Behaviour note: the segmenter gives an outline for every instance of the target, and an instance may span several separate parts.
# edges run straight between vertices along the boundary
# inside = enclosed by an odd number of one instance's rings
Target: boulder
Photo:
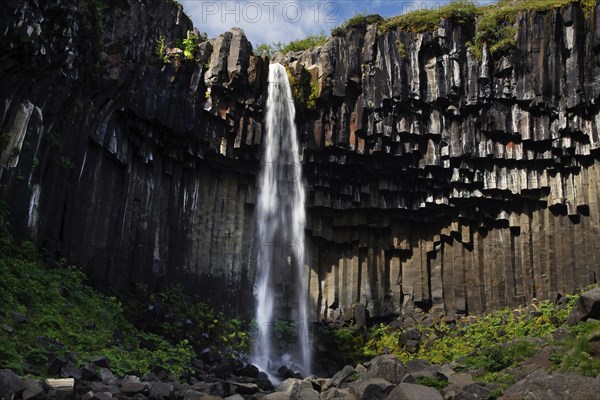
[[[70,366],[63,367],[60,373],[61,378],[72,378],[78,380],[80,380],[82,377],[80,370],[74,367]]]
[[[244,400],[244,397],[240,396],[242,395],[236,394],[232,396],[230,396],[225,398],[224,400]]]
[[[259,374],[259,369],[255,366],[252,364],[246,364],[244,367],[236,371],[237,376],[241,376],[253,378],[257,378]]]
[[[246,383],[236,382],[231,385],[234,387],[235,392],[244,395],[251,395],[257,393],[260,389],[258,385],[254,383]]]
[[[166,400],[174,398],[174,389],[173,384],[160,382],[154,382],[150,384],[150,391],[149,396],[151,400]]]
[[[96,370],[93,364],[88,363],[81,367],[79,371],[82,379],[87,380],[92,380],[96,379],[98,375],[97,376]]]
[[[46,398],[46,391],[41,381],[29,381],[25,383],[25,390],[23,391],[22,398],[24,400],[42,400]]]
[[[320,400],[356,400],[355,396],[351,393],[349,389],[332,388],[320,394]]]
[[[92,363],[101,368],[110,368],[110,364],[108,358],[106,357],[99,357],[91,361]]]
[[[314,388],[310,382],[294,378],[288,378],[276,387],[275,391],[280,392],[286,392],[295,395],[305,390]]]
[[[381,378],[368,378],[349,384],[348,387],[351,393],[359,400],[378,400],[386,398],[394,388],[393,384],[386,380]]]
[[[386,399],[387,400],[445,400],[436,389],[429,387],[415,384],[407,383],[401,383],[395,388],[394,388]]]
[[[542,400],[551,399],[555,400],[592,399],[597,399],[600,392],[600,380],[596,378],[586,377],[574,374],[566,374],[560,373],[550,374],[542,370],[537,370],[507,389],[504,393],[502,399],[505,400]]]
[[[441,392],[445,400],[484,400],[489,398],[491,393],[490,389],[476,383],[469,383],[465,384],[453,384],[441,390]]]
[[[305,389],[300,392],[295,396],[297,400],[320,400],[320,396],[318,392],[316,390],[312,389]]]
[[[289,400],[292,398],[291,397],[290,393],[286,392],[273,392],[263,397],[263,400]]]
[[[12,371],[8,369],[2,369],[0,372],[0,400],[9,400],[15,395],[20,393],[25,389],[25,385],[23,381]]]
[[[367,370],[360,379],[361,380],[373,378],[381,378],[393,384],[399,384],[402,380],[407,371],[400,360],[395,355],[382,355],[375,358],[368,362]]]
[[[348,379],[352,377],[356,372],[354,367],[350,365],[346,365],[344,368],[333,376],[330,383],[331,386],[340,387],[342,383],[348,382]]]
[[[147,390],[148,384],[140,381],[139,377],[131,375],[126,375],[122,380],[120,386],[120,390],[124,393],[128,395],[134,395],[143,391]]]
[[[90,399],[95,400],[112,400],[113,398],[113,397],[112,393],[108,392],[94,392],[92,398]]]
[[[179,397],[183,397],[183,400],[199,400],[204,397],[208,395],[207,393],[193,390],[188,390],[183,393],[183,396],[179,396]]]
[[[401,333],[398,340],[398,344],[401,346],[406,346],[409,341],[415,341],[420,342],[421,336],[421,334],[419,330],[415,329],[411,329],[407,331],[402,333]]]
[[[118,384],[118,380],[114,374],[107,368],[101,368],[99,371],[99,377],[101,382],[106,385],[116,385]]]
[[[569,325],[574,325],[581,321],[584,321],[590,318],[599,319],[600,317],[600,287],[596,287],[581,294],[570,314],[567,321]]]
[[[111,392],[109,393],[115,394],[119,392],[119,390],[116,385],[108,385],[98,382],[92,382],[91,387],[91,391],[95,393],[100,392]]]
[[[221,383],[219,382],[201,382],[193,384],[191,388],[195,391],[199,392],[203,392],[211,395],[224,397],[225,392]]]
[[[50,362],[47,369],[48,374],[53,375],[58,375],[63,368],[67,366],[67,361],[61,358],[57,357],[53,357]]]

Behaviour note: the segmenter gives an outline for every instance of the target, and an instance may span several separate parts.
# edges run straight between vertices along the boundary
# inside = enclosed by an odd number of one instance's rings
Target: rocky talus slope
[[[600,261],[600,227],[598,177],[600,66],[600,5],[587,13],[575,4],[545,12],[520,14],[516,20],[516,48],[510,53],[491,55],[485,47],[480,60],[466,44],[473,39],[474,25],[463,26],[446,19],[432,32],[381,31],[377,25],[353,28],[331,38],[323,47],[284,57],[296,82],[311,82],[319,88],[315,107],[297,103],[308,204],[307,249],[313,318],[350,318],[357,303],[374,317],[416,310],[474,314],[574,290],[596,280]],[[187,60],[172,47],[194,29],[178,4],[160,0],[53,1],[10,0],[0,4],[0,125],[4,142],[0,162],[0,179],[20,236],[32,233],[51,256],[65,257],[84,268],[98,285],[127,287],[141,281],[157,288],[177,282],[218,302],[229,304],[232,312],[250,312],[256,255],[263,245],[254,243],[254,208],[269,59],[252,55],[252,46],[239,28],[207,41],[198,33],[196,60]],[[282,284],[278,302],[287,312],[296,306],[287,302],[287,286]],[[167,45],[166,62],[155,53],[162,37]]]

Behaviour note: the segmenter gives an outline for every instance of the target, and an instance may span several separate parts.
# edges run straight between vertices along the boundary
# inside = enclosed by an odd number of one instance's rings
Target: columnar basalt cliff
[[[588,14],[575,4],[551,11],[518,15],[515,50],[493,57],[485,47],[480,60],[468,46],[475,28],[442,20],[437,31],[420,33],[381,29],[376,25],[348,29],[319,48],[281,57],[296,82],[319,84],[315,107],[298,104],[298,122],[307,187],[307,252],[313,317],[349,318],[356,304],[363,304],[372,316],[399,314],[416,309],[450,314],[475,313],[547,297],[554,292],[571,292],[596,280],[600,266],[599,149],[600,5]],[[252,312],[252,287],[255,276],[254,207],[269,59],[252,55],[252,47],[241,30],[235,28],[210,41],[198,34],[197,60],[187,60],[173,45],[194,28],[177,4],[167,0],[89,1],[66,0],[58,2],[27,0],[0,4],[0,81],[2,144],[0,180],[20,237],[32,234],[51,257],[63,257],[83,267],[98,285],[127,287],[141,281],[155,287],[179,283],[205,297],[231,305],[233,312]],[[162,37],[167,45],[165,60],[155,54]]]

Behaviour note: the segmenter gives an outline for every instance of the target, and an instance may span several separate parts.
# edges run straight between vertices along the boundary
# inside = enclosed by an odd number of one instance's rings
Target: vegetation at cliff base
[[[98,357],[107,357],[112,371],[118,375],[133,372],[141,374],[147,373],[155,366],[160,366],[175,379],[183,379],[196,356],[195,347],[214,345],[219,348],[245,349],[248,345],[248,336],[239,321],[227,319],[204,303],[182,303],[188,300],[176,289],[139,298],[138,303],[126,302],[128,311],[138,310],[141,317],[145,312],[136,307],[153,303],[170,312],[173,318],[163,318],[143,331],[128,318],[120,299],[99,293],[90,286],[82,272],[63,261],[51,267],[42,261],[42,255],[31,242],[15,243],[9,231],[6,207],[0,202],[0,304],[0,368],[9,368],[19,374],[48,375],[48,367],[53,358],[60,358],[80,367]],[[189,330],[180,322],[183,314],[191,322]]]
[[[331,340],[332,354],[336,351],[344,357],[341,363],[354,365],[368,360],[377,355],[393,353],[404,362],[414,359],[426,360],[437,365],[454,363],[457,369],[476,370],[481,371],[478,377],[480,381],[498,384],[503,389],[516,380],[510,370],[534,355],[544,346],[554,346],[552,357],[553,369],[563,372],[574,372],[588,376],[597,376],[600,372],[600,348],[593,347],[600,337],[600,321],[590,320],[570,327],[565,324],[578,295],[568,296],[563,303],[558,305],[546,301],[519,311],[507,309],[492,312],[482,317],[464,319],[448,324],[441,319],[429,324],[421,324],[412,329],[391,327],[383,323],[364,329],[349,327],[328,330],[323,334]],[[429,380],[420,384],[440,388],[443,382]]]

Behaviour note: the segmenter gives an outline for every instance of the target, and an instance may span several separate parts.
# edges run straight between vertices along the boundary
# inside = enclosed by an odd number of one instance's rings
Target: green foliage
[[[146,328],[150,333],[167,338],[176,343],[187,341],[197,352],[207,347],[213,347],[215,351],[230,357],[250,349],[250,340],[249,327],[240,320],[226,318],[223,313],[215,310],[208,304],[201,301],[197,298],[187,295],[179,288],[171,288],[159,293],[148,293],[146,286],[140,285],[137,290],[137,295],[128,301],[126,313],[135,324],[141,326],[142,321],[155,320],[153,325]],[[160,319],[156,320],[156,316],[149,310],[149,304],[155,309],[161,309]],[[138,299],[148,299],[143,302]]]
[[[189,34],[187,38],[182,41],[182,46],[184,53],[184,57],[189,60],[194,60],[196,56],[196,51],[198,47],[197,42],[198,37],[193,34]]]
[[[157,41],[156,54],[159,60],[160,60],[164,63],[169,63],[170,61],[166,55],[166,39],[164,35],[161,35]]]
[[[111,369],[119,375],[132,370],[142,373],[149,371],[151,365],[161,365],[177,379],[185,372],[195,355],[189,343],[183,340],[173,345],[162,338],[141,332],[125,319],[121,305],[117,299],[99,294],[88,285],[82,272],[61,261],[54,269],[43,265],[34,243],[24,242],[19,245],[14,244],[8,228],[6,207],[0,204],[0,302],[2,306],[0,313],[0,326],[7,329],[0,329],[0,368],[10,368],[19,373],[32,369],[42,376],[46,374],[45,367],[51,354],[63,356],[69,353],[76,354],[78,363],[83,364],[98,356],[107,356],[111,363]],[[15,312],[27,317],[27,322],[23,323],[14,320]],[[150,341],[154,343],[152,350],[141,345]]]
[[[9,144],[11,136],[10,135],[8,132],[2,131],[0,129],[0,153],[1,153],[6,149]]]
[[[275,53],[280,52],[284,54],[291,52],[295,52],[308,50],[308,49],[324,45],[328,38],[323,32],[316,34],[309,34],[307,37],[286,43],[276,42],[272,44],[259,44],[254,51],[254,55],[260,56],[264,54],[271,58],[272,58]]]
[[[318,95],[318,81],[311,81],[311,75],[303,68],[300,74],[300,78],[298,80],[287,65],[286,70],[288,75],[290,86],[296,109],[305,110],[311,110],[315,108]]]
[[[475,369],[482,369],[491,372],[499,372],[506,368],[516,365],[520,362],[532,356],[536,353],[537,349],[536,345],[525,340],[518,340],[511,343],[498,343],[485,347],[481,348],[473,354],[465,359],[464,365]]]
[[[71,171],[75,169],[76,167],[75,163],[68,157],[64,156],[61,156],[60,161],[60,166],[66,171]]]
[[[259,44],[254,50],[254,55],[259,56],[266,55],[267,57],[272,58],[276,51],[273,45],[264,43],[263,44]]]
[[[594,320],[588,320],[569,328],[569,336],[565,339],[559,342],[560,349],[552,354],[553,369],[559,370],[563,372],[575,372],[585,376],[596,377],[600,372],[600,355],[592,344],[596,344],[600,338],[600,321]]]
[[[276,44],[275,46],[278,51],[286,55],[289,52],[295,52],[307,50],[311,48],[320,46],[324,45],[328,38],[322,31],[321,33],[317,34],[310,34],[306,37],[302,39],[295,40],[283,45]]]
[[[310,88],[311,88],[309,97],[306,104],[308,109],[315,109],[316,107],[316,103],[319,93],[318,81],[311,81],[310,84]]]
[[[421,376],[416,378],[416,383],[420,385],[427,386],[440,390],[444,388],[449,385],[448,381],[434,377],[426,376]]]
[[[365,27],[368,25],[377,24],[383,22],[384,18],[377,14],[367,15],[362,13],[358,13],[353,16],[347,20],[341,25],[332,29],[332,36],[343,36],[348,29],[356,27]]]
[[[398,54],[401,58],[406,58],[408,57],[408,53],[403,42],[399,40],[397,40],[396,43],[396,47]]]
[[[442,19],[450,19],[459,24],[465,24],[472,23],[480,11],[473,1],[465,0],[457,0],[438,8],[416,10],[408,13],[393,17],[387,20],[380,25],[380,32],[384,32],[390,29],[395,28],[405,31],[423,32],[436,29]]]
[[[409,353],[398,343],[403,330],[391,328],[383,324],[372,327],[364,332],[360,332],[353,328],[342,328],[328,333],[338,351],[344,353],[351,359],[351,363],[362,362],[378,354],[391,353],[396,354],[401,360],[406,361],[415,358],[423,359],[439,365],[455,361],[465,368],[480,369],[486,372],[481,379],[495,382],[510,379],[498,373],[506,368],[515,366],[536,353],[541,343],[550,341],[552,333],[567,320],[570,311],[577,297],[570,296],[566,305],[561,307],[556,306],[549,302],[540,302],[537,312],[519,314],[507,309],[496,311],[469,323],[447,324],[441,320],[429,327],[419,327],[423,344],[416,353]]]
[[[384,33],[390,29],[398,28],[403,31],[423,32],[435,30],[442,19],[450,19],[459,24],[465,25],[473,23],[477,20],[475,35],[470,47],[476,56],[481,59],[484,44],[488,45],[491,55],[508,53],[516,47],[516,28],[513,26],[519,13],[531,11],[543,12],[575,2],[579,3],[588,15],[593,10],[594,0],[501,0],[494,4],[479,6],[469,0],[457,0],[438,8],[420,9],[404,14],[392,17],[380,23],[379,32]],[[342,26],[334,29],[333,35],[340,35],[345,32]]]

